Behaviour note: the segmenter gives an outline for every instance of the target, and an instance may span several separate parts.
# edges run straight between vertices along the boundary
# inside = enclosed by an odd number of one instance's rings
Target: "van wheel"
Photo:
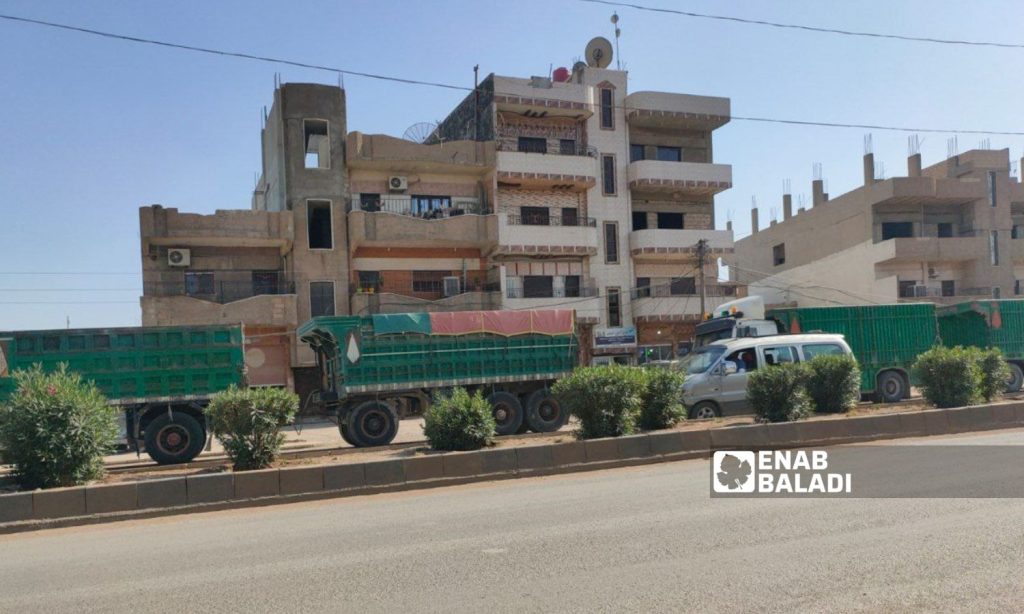
[[[161,411],[145,428],[144,439],[147,454],[159,464],[173,464],[186,463],[194,459],[201,452],[206,439],[204,429],[198,420],[187,414],[174,411],[170,417],[166,411]]]
[[[1007,384],[1006,392],[1011,393],[1019,392],[1024,386],[1024,371],[1018,363],[1008,363],[1010,374]]]
[[[515,434],[524,423],[523,407],[516,396],[507,392],[494,392],[486,398],[490,406],[496,425],[495,434],[501,436]]]
[[[527,412],[526,419],[531,429],[537,432],[551,432],[558,431],[568,420],[567,413],[559,401],[546,389],[540,389],[531,394],[527,403]]]
[[[702,401],[693,406],[690,410],[689,414],[691,419],[709,419],[721,416],[718,409],[714,403],[707,401]]]
[[[886,403],[893,403],[898,402],[909,396],[906,383],[902,376],[898,373],[894,371],[886,371],[879,376],[877,382],[877,391],[876,395],[879,402]]]
[[[352,410],[347,428],[349,435],[357,447],[366,447],[387,445],[396,437],[398,428],[398,418],[396,412],[389,404],[379,401],[366,401]]]

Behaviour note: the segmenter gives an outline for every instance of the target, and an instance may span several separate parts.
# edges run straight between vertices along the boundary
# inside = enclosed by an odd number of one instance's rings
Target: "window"
[[[630,162],[645,160],[645,146],[641,144],[630,144]]]
[[[613,222],[604,222],[605,252],[605,264],[616,264],[619,262],[617,229],[617,223]]]
[[[682,151],[680,147],[675,147],[657,146],[657,158],[659,161],[678,162],[682,162]]]
[[[615,159],[613,155],[602,155],[602,189],[604,195],[616,195]]]
[[[736,364],[737,368],[737,373],[745,373],[757,370],[757,360],[756,351],[752,348],[739,350],[727,356],[724,361],[730,361]]]
[[[770,365],[777,365],[798,362],[796,355],[795,348],[790,346],[764,348],[763,351],[765,364]]]
[[[559,153],[562,155],[577,155],[576,139],[560,139],[559,144]]]
[[[1013,224],[1011,231],[1011,239],[1017,239],[1024,238],[1024,229],[1021,225]]]
[[[955,296],[955,281],[949,280],[941,281],[941,295],[944,297],[950,297]]]
[[[545,138],[533,137],[518,137],[517,144],[517,148],[519,152],[534,153],[547,153],[547,141]]]
[[[1022,281],[1020,280],[1015,280],[1014,289],[1014,294],[1017,295],[1021,295],[1022,293]]]
[[[803,346],[803,351],[804,359],[808,361],[818,356],[825,355],[843,355],[846,353],[841,346],[834,344],[808,344]]]
[[[619,288],[606,288],[607,300],[607,310],[608,326],[613,327],[617,327],[621,326],[621,312],[620,293]]]
[[[42,337],[44,351],[60,351],[60,337],[52,335]]]
[[[324,282],[310,282],[310,307],[311,317],[326,316],[331,316],[335,315],[334,282],[328,281]]]
[[[948,238],[953,237],[953,227],[952,223],[937,223],[937,236],[941,238]]]
[[[363,292],[376,292],[380,290],[381,282],[381,275],[379,271],[359,271],[358,276],[359,290]]]
[[[651,279],[648,277],[638,277],[635,284],[636,288],[635,294],[637,298],[649,298],[651,295]]]
[[[314,168],[325,169],[330,168],[330,148],[328,134],[328,122],[324,120],[303,120],[305,156],[304,161],[304,167],[308,169]]]
[[[614,97],[613,90],[606,88],[600,90],[601,124],[601,129],[614,129],[614,117],[613,113],[614,107]]]
[[[669,213],[659,212],[657,215],[657,227],[660,229],[684,229],[684,214],[680,213]]]
[[[648,229],[648,219],[647,212],[634,211],[632,214],[632,231]]]
[[[203,295],[213,295],[215,292],[214,273],[210,272],[194,272],[190,271],[185,273],[185,286],[186,294],[190,296]]]
[[[93,349],[108,349],[111,347],[110,342],[110,335],[99,334],[101,335],[93,335]]]
[[[989,239],[990,255],[991,264],[994,266],[999,266],[998,234],[998,231],[990,231]]]
[[[251,275],[253,295],[270,295],[278,293],[278,271],[252,271]]]
[[[900,298],[913,298],[915,295],[916,281],[898,281],[898,294]]]
[[[554,296],[553,277],[549,276],[524,276],[523,280],[524,298],[549,298]]]
[[[695,278],[691,277],[681,277],[677,278],[673,278],[670,283],[670,294],[674,296],[689,295],[695,295],[696,291]]]
[[[579,225],[578,210],[577,208],[571,208],[567,207],[561,209],[561,222],[563,226],[575,226]]]
[[[309,249],[333,249],[331,201],[307,201],[308,239]]]
[[[581,277],[578,275],[568,275],[564,277],[564,296],[573,298],[581,296]]]
[[[447,196],[417,195],[412,195],[410,202],[411,214],[423,217],[429,219],[435,218],[445,210],[451,208],[451,198]]]
[[[882,239],[883,241],[895,238],[906,238],[913,237],[913,222],[884,222],[882,225]]]
[[[443,278],[449,275],[449,271],[417,271],[413,270],[413,292],[420,293],[441,294],[443,291]]]
[[[380,211],[382,205],[380,193],[360,193],[360,207],[361,211],[374,212]]]
[[[549,209],[545,207],[520,207],[522,225],[539,225],[546,226],[550,225],[550,216]]]
[[[779,266],[784,264],[786,259],[785,252],[785,245],[786,244],[783,243],[773,246],[773,262],[774,266]]]
[[[988,193],[990,206],[995,207],[997,202],[996,171],[988,171]]]

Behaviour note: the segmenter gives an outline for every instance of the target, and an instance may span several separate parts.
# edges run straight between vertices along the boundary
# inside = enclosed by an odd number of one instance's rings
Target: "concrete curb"
[[[247,472],[203,474],[136,482],[53,489],[0,495],[0,534],[42,529],[286,503],[429,488],[491,480],[588,471],[707,457],[717,449],[762,449],[846,444],[877,440],[1024,427],[1024,400],[1001,404],[805,422],[726,427],[699,431],[654,432],[624,437],[432,455],[349,464],[290,467]]]

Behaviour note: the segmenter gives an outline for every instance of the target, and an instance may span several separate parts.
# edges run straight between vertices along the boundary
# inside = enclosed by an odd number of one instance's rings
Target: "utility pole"
[[[706,294],[705,266],[706,248],[706,239],[700,239],[697,244],[697,250],[699,273],[699,285],[700,307],[700,319],[703,319],[705,314]]]

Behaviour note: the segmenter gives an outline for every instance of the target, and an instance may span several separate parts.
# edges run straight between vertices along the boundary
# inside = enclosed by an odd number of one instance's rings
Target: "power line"
[[[729,16],[708,14],[672,9],[646,6],[631,3],[608,0],[579,0],[589,3],[620,7],[632,8],[637,10],[646,11],[704,19],[724,21],[786,29],[793,29],[813,32],[844,35],[849,36],[899,40],[911,42],[1005,48],[1024,49],[1024,44],[986,41],[976,41],[957,39],[949,39],[860,31],[785,23]]]

